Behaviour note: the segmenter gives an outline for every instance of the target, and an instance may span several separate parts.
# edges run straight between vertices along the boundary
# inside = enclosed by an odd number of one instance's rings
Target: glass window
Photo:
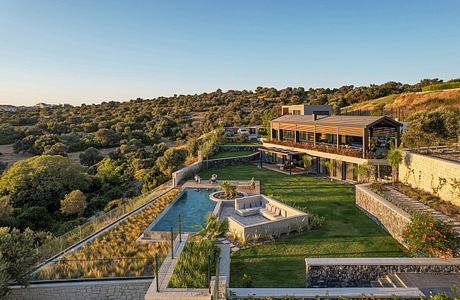
[[[299,131],[299,141],[303,142],[308,141],[313,142],[314,138],[314,134],[309,132]]]
[[[282,130],[282,139],[285,140],[294,140],[295,136],[295,132],[291,130]]]

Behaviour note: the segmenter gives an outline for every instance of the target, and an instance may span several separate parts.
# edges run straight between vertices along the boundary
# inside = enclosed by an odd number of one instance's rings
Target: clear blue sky
[[[423,78],[437,77],[446,80],[460,77],[460,1],[265,1],[128,1],[74,0],[38,1],[0,0],[0,104],[32,105],[38,102],[79,104],[115,100],[121,101],[139,97],[148,98],[164,95],[209,92],[218,89],[254,89],[258,86],[282,88],[289,86],[320,87],[337,87],[345,84],[366,85],[394,80],[413,84]]]

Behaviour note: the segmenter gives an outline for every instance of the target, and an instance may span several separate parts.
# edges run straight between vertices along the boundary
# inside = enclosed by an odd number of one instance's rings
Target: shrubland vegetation
[[[460,88],[460,79],[454,79],[446,82],[433,84],[422,88],[422,91],[434,91],[447,89]]]
[[[416,149],[420,151],[420,147],[434,146],[450,144],[457,142],[460,134],[460,116],[453,110],[444,108],[440,108],[433,111],[420,111],[413,114],[409,117],[408,130],[403,134],[402,139],[404,146]]]

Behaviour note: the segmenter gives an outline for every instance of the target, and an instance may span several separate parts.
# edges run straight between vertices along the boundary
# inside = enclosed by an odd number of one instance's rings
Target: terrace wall
[[[366,184],[356,185],[356,205],[380,226],[388,232],[397,240],[402,243],[402,239],[400,235],[405,227],[409,225],[411,218],[410,214],[390,202],[372,191],[366,187]]]
[[[75,300],[89,300],[110,299],[112,300],[125,299],[144,300],[144,296],[153,279],[142,279],[138,280],[96,281],[91,281],[68,283],[32,284],[28,288],[18,287],[13,287],[6,299],[11,300],[66,300],[70,299]]]
[[[203,168],[218,168],[233,165],[251,162],[260,158],[260,153],[258,152],[253,154],[245,156],[236,157],[222,158],[206,160],[203,161]]]
[[[264,207],[266,203],[269,203],[287,211],[288,217],[284,217],[277,220],[272,220],[250,225],[244,225],[231,217],[228,218],[229,224],[229,230],[236,232],[241,237],[245,236],[250,237],[257,233],[262,235],[267,234],[275,234],[280,230],[284,233],[289,227],[293,230],[296,230],[296,226],[301,223],[306,224],[308,221],[308,215],[305,213],[280,202],[263,195],[259,195],[255,196],[246,197],[252,201],[258,201],[262,200]]]
[[[231,152],[250,151],[258,151],[258,148],[262,145],[219,145],[218,147],[220,152]]]
[[[407,151],[403,151],[403,161],[399,167],[399,180],[411,186],[439,196],[443,200],[448,201],[460,206],[460,163],[420,154],[412,153]]]
[[[173,186],[176,187],[184,180],[186,179],[194,176],[194,174],[199,173],[202,167],[202,161],[198,161],[175,172],[172,175]]]
[[[322,258],[324,259],[316,258],[310,259],[306,257],[306,287],[329,287],[363,287],[370,286],[370,282],[394,273],[425,273],[429,272],[440,273],[456,273],[460,272],[460,258],[452,258],[447,260],[440,258]]]

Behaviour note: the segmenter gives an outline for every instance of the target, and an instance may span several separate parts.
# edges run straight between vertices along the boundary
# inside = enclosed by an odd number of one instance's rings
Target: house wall
[[[420,154],[413,153],[406,151],[402,151],[403,155],[403,161],[399,167],[399,180],[412,187],[420,189],[438,196],[444,201],[448,201],[460,206],[460,163]]]

